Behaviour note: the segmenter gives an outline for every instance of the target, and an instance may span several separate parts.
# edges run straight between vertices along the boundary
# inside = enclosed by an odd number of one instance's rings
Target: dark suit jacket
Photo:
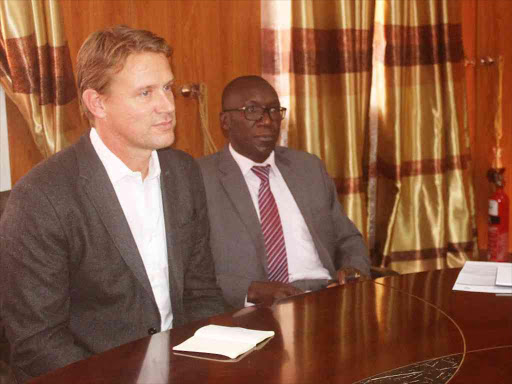
[[[243,307],[248,288],[252,281],[267,281],[267,263],[261,226],[249,191],[240,169],[229,151],[227,146],[221,152],[199,159],[206,190],[211,231],[210,240],[217,276],[217,280],[228,303],[236,308]],[[369,275],[369,260],[366,247],[359,231],[343,212],[337,198],[336,188],[327,173],[321,160],[311,154],[282,147],[275,147],[275,162],[288,186],[302,214],[310,232],[322,263],[329,271],[332,277],[336,278],[336,270],[342,267],[355,267]]]
[[[13,187],[7,207],[0,221],[0,259],[1,309],[12,351],[12,364],[18,379],[22,381],[133,340],[160,330],[160,316],[141,257],[110,180],[89,139],[85,134],[78,143],[62,151],[36,167]],[[209,230],[204,190],[199,169],[192,158],[181,151],[167,149],[159,151],[161,184],[167,241],[171,301],[174,327],[189,321],[217,314],[223,310],[221,293],[216,284],[208,237]]]

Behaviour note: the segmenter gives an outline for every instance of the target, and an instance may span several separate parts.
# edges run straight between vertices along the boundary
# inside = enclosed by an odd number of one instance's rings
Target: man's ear
[[[221,112],[220,115],[220,124],[223,135],[227,138],[229,138],[229,134],[231,123],[231,114],[230,114],[226,112]]]
[[[82,95],[82,99],[85,105],[91,114],[96,118],[104,118],[106,115],[105,107],[104,106],[103,99],[102,95],[95,90],[91,89],[86,89]]]

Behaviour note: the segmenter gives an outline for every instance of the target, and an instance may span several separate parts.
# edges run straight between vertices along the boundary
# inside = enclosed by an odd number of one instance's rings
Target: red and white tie
[[[270,281],[288,282],[288,271],[287,256],[282,226],[276,202],[270,188],[269,179],[270,164],[266,166],[253,166],[252,171],[259,177],[261,181],[258,193],[258,202],[260,215],[260,219],[267,256],[268,272],[268,277]]]

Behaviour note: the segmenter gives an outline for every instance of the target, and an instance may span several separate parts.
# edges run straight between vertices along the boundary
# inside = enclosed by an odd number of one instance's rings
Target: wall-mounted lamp
[[[191,84],[186,84],[181,87],[181,93],[183,97],[188,97],[197,98],[201,95],[200,85],[196,83],[189,83]]]

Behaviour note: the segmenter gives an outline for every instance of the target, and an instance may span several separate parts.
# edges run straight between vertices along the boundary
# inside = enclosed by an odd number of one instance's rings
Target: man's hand
[[[263,304],[267,306],[271,305],[276,301],[291,296],[303,293],[303,291],[288,283],[276,282],[265,282],[253,281],[249,287],[248,291],[247,300],[249,302],[257,304]]]
[[[356,268],[350,267],[346,267],[344,268],[340,268],[337,272],[337,283],[330,284],[328,287],[331,287],[348,283],[361,281],[370,279],[370,277],[364,274]]]

